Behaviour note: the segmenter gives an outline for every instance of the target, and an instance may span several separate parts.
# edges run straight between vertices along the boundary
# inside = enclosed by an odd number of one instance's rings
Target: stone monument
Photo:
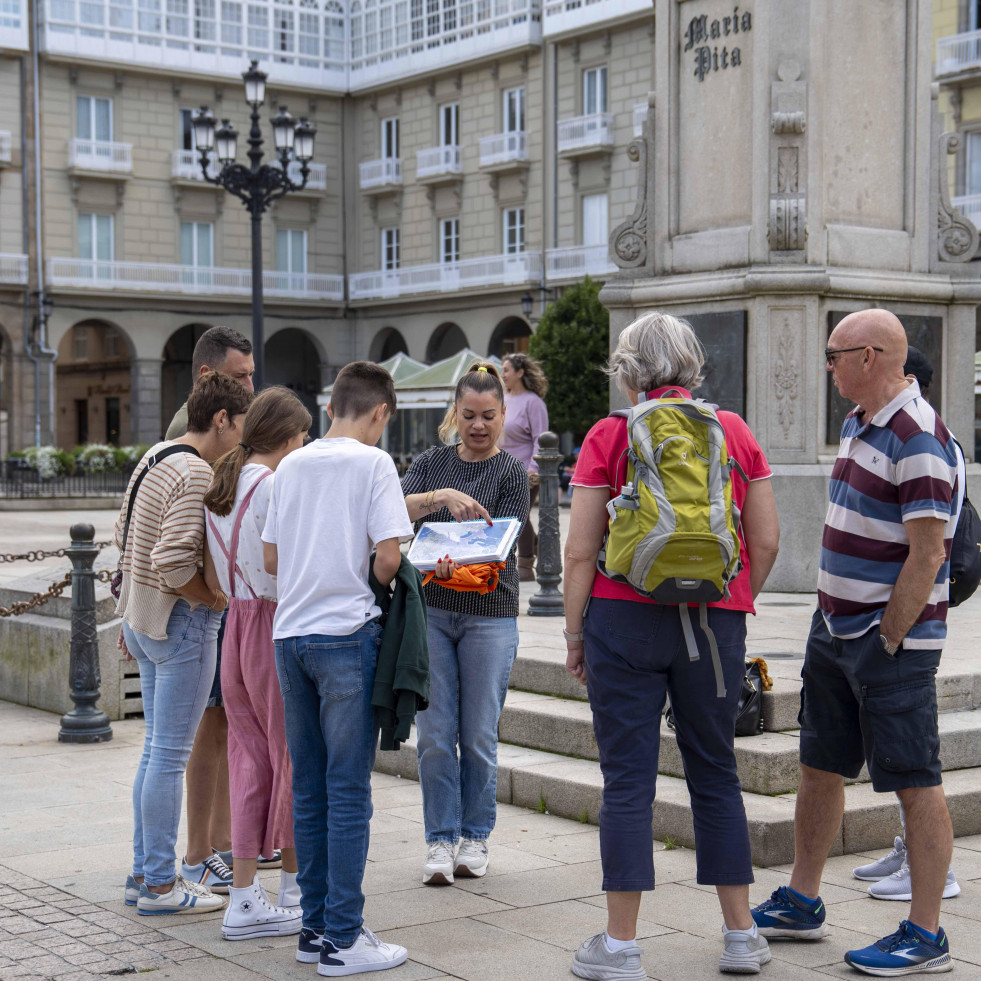
[[[611,344],[633,317],[655,308],[689,319],[707,350],[706,381],[697,394],[745,416],[769,457],[782,523],[781,554],[770,580],[786,590],[815,589],[821,529],[827,504],[827,479],[847,404],[833,391],[822,355],[829,333],[846,313],[878,305],[896,313],[937,370],[930,397],[972,458],[974,446],[974,362],[976,311],[981,298],[981,262],[973,261],[979,240],[974,226],[950,207],[946,156],[957,136],[941,133],[931,61],[931,3],[920,0],[656,0],[655,92],[651,93],[644,134],[627,149],[639,172],[638,202],[633,216],[610,234],[611,257],[621,269],[600,294],[611,314]]]

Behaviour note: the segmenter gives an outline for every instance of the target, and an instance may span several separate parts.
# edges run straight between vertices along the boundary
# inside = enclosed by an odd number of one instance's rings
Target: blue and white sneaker
[[[193,882],[206,887],[213,893],[228,893],[229,888],[233,883],[233,872],[222,860],[217,853],[214,853],[195,866],[188,865],[185,857],[181,865],[181,876],[189,882]]]
[[[812,904],[798,898],[786,887],[779,887],[768,900],[752,909],[752,915],[761,935],[768,938],[784,938],[810,940],[820,939],[828,935],[830,930],[825,921],[825,907],[819,896]]]
[[[133,906],[137,905],[140,892],[141,883],[137,883],[134,877],[130,873],[127,877],[124,889],[124,905]]]
[[[898,931],[864,948],[847,952],[844,959],[850,966],[870,975],[890,977],[916,973],[940,973],[952,971],[952,964],[948,941],[943,929],[939,929],[936,942],[929,939],[905,919],[900,924]]]
[[[308,928],[302,928],[299,934],[296,953],[296,960],[301,963],[319,963],[323,942],[323,935]]]
[[[145,883],[141,885],[137,905],[137,912],[141,915],[155,915],[179,913],[205,913],[222,909],[226,902],[223,897],[215,895],[206,887],[194,882],[189,882],[178,874],[170,892],[161,895],[150,892]]]

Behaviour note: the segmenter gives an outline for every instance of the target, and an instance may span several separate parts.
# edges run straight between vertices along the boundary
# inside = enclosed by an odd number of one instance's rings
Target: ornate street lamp
[[[226,189],[241,200],[251,216],[252,244],[252,293],[253,353],[255,364],[254,387],[258,391],[264,383],[264,352],[262,286],[262,248],[261,227],[262,215],[271,203],[288,193],[302,190],[306,185],[314,150],[315,127],[302,117],[298,123],[283,105],[271,120],[277,161],[264,165],[259,112],[265,100],[266,73],[258,69],[258,62],[254,60],[243,74],[246,102],[251,108],[248,157],[250,162],[248,166],[235,162],[238,133],[226,118],[216,127],[214,114],[204,105],[192,115],[192,125],[204,180]],[[294,181],[288,173],[291,155],[299,162],[300,180]],[[217,175],[210,175],[212,150],[217,157]]]

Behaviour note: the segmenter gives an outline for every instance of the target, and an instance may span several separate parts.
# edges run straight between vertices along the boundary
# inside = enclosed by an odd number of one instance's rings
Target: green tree
[[[599,301],[599,285],[587,276],[584,281],[566,290],[561,297],[548,305],[535,333],[530,340],[530,356],[541,363],[549,384],[546,400],[551,428],[555,433],[571,432],[578,444],[597,420],[609,413],[608,379],[602,369],[609,356],[609,314]]]

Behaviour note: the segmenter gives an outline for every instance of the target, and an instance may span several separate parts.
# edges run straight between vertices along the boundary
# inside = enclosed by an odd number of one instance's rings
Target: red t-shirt
[[[585,438],[571,482],[573,486],[609,488],[611,498],[617,497],[626,481],[628,436],[625,417],[606,417],[595,424]],[[772,473],[762,450],[745,421],[737,414],[726,411],[717,411],[725,433],[728,452],[740,465],[750,481],[769,478]],[[755,613],[750,582],[749,556],[740,530],[742,570],[731,583],[729,600],[711,603],[707,606],[751,613]],[[597,571],[590,595],[600,598],[649,603],[655,602],[640,595],[628,584],[614,581]],[[732,478],[733,503],[741,510],[746,497],[748,485],[736,471]],[[662,387],[649,393],[648,398],[656,398],[672,388]],[[691,398],[690,392],[674,387],[682,396]]]

